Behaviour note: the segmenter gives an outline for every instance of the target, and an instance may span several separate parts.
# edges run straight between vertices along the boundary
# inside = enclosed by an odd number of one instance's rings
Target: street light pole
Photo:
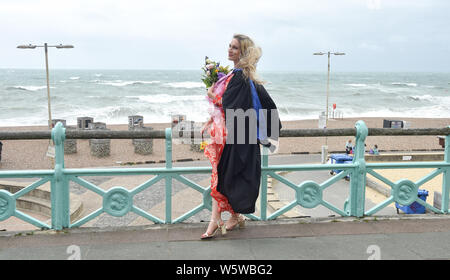
[[[330,70],[330,60],[331,54],[336,55],[345,55],[345,53],[337,52],[332,52],[328,51],[327,53],[319,52],[312,54],[315,55],[323,55],[327,54],[328,60],[327,81],[326,100],[326,104],[325,129],[328,128],[329,108],[328,109],[329,99],[329,90]],[[325,146],[322,146],[322,163],[325,163],[326,161],[327,156],[328,152],[328,148],[327,137],[325,137]],[[320,124],[320,119],[319,122]]]
[[[330,69],[330,53],[328,50],[328,65],[327,80],[327,84],[326,101],[326,126],[328,129],[328,119],[329,115],[328,111],[329,97],[329,87]]]
[[[48,57],[48,47],[47,43],[44,44],[45,52],[46,71],[47,89],[48,108],[48,123],[49,129],[52,129],[52,121],[51,110],[50,91],[49,80],[49,76]]]
[[[51,45],[49,46],[46,42],[44,45],[40,46],[30,44],[28,45],[21,45],[17,46],[17,48],[22,49],[34,49],[37,47],[43,47],[45,51],[46,74],[47,88],[48,108],[48,126],[51,131],[52,127],[52,124],[51,107],[50,88],[49,83],[49,76],[48,55],[48,48],[50,47],[54,47],[58,49],[67,48],[75,48],[71,45],[61,45],[63,44],[57,45]]]
[[[330,60],[331,54],[336,55],[345,55],[345,53],[337,52],[332,52],[328,51],[327,53],[319,52],[312,54],[315,55],[323,55],[327,54],[328,58],[328,63],[327,78],[327,82],[326,101],[326,127],[328,127],[329,109],[328,110],[329,98],[329,87],[330,69]]]

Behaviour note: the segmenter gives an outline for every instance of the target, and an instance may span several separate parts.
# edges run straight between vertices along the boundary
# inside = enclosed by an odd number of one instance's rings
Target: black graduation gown
[[[238,213],[247,214],[255,212],[255,205],[259,192],[259,188],[261,176],[261,157],[259,144],[251,144],[249,140],[249,121],[246,119],[245,129],[246,135],[244,144],[237,144],[237,120],[235,117],[234,134],[235,138],[233,144],[228,144],[231,142],[228,138],[218,165],[218,181],[217,190],[227,198],[234,212]],[[244,78],[242,71],[236,71],[233,77],[230,81],[222,98],[222,102],[226,120],[227,109],[242,109],[245,111],[253,107],[250,84],[248,80]],[[257,91],[261,104],[264,109],[276,109],[275,105],[270,97],[267,93],[262,85],[257,85]],[[281,122],[279,127],[281,128]],[[270,132],[270,126],[268,128]]]

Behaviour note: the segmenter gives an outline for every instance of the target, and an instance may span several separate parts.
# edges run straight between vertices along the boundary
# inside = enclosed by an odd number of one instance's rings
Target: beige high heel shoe
[[[232,231],[236,226],[236,225],[240,225],[239,226],[240,229],[245,228],[245,217],[241,215],[239,215],[237,219],[239,221],[231,227],[230,228],[226,227],[227,232],[228,231]]]
[[[211,235],[206,232],[203,235],[202,233],[201,240],[203,240],[210,239],[216,236],[216,234],[220,231],[222,235],[225,235],[227,230],[226,229],[225,224],[222,222],[221,224],[218,220],[217,222],[217,227]]]

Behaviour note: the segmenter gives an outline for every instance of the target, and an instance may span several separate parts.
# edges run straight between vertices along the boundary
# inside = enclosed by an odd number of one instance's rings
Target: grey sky
[[[53,68],[112,69],[200,69],[205,54],[227,65],[227,47],[234,33],[243,33],[252,37],[263,50],[263,56],[259,65],[259,70],[323,70],[326,66],[326,57],[313,56],[312,52],[329,50],[346,52],[346,56],[332,58],[332,66],[334,71],[441,71],[450,72],[450,18],[450,0],[318,0],[304,1],[282,0],[175,1],[165,0],[83,0],[75,1],[53,0],[0,0],[0,33],[2,37],[0,47],[0,68],[42,68],[44,64],[43,50],[16,50],[17,45],[30,43],[73,44],[76,48],[63,50],[51,49],[50,54],[50,63]]]

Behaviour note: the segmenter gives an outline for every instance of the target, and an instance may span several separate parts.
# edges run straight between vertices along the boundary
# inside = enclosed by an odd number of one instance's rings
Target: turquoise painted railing
[[[351,164],[340,164],[339,169],[344,170],[324,182],[305,181],[298,185],[275,172],[284,171],[334,170],[337,166],[332,164],[284,165],[269,165],[267,150],[263,148],[262,159],[262,170],[260,202],[260,216],[246,215],[253,220],[269,220],[274,219],[298,205],[307,209],[322,205],[340,215],[360,217],[374,214],[394,202],[404,205],[408,205],[415,201],[436,213],[447,214],[449,209],[450,165],[450,129],[412,130],[368,129],[363,121],[357,121],[355,129],[317,130],[306,130],[302,132],[287,130],[282,131],[281,137],[320,136],[344,136],[356,134],[356,150]],[[0,171],[0,178],[39,178],[39,180],[13,194],[5,190],[0,190],[0,222],[14,216],[39,228],[59,230],[81,226],[103,213],[118,217],[133,212],[155,223],[180,223],[204,209],[211,210],[210,188],[201,186],[185,177],[184,174],[202,173],[207,174],[211,172],[211,167],[172,167],[172,137],[170,127],[165,130],[165,139],[166,159],[164,168],[120,168],[98,169],[69,169],[64,167],[64,142],[66,138],[66,130],[59,122],[52,131],[51,136],[55,145],[55,168],[50,170]],[[372,135],[433,135],[446,134],[444,162],[375,163],[366,163],[364,157],[364,142],[370,131]],[[51,226],[18,210],[16,206],[16,200],[49,181],[51,185]],[[74,182],[102,197],[102,206],[74,223],[70,221],[69,181]],[[161,180],[165,180],[165,219],[163,220],[134,205],[133,197]],[[203,198],[201,204],[177,218],[172,218],[172,183],[174,179],[200,192]],[[267,217],[267,180],[269,176],[284,184],[295,191],[295,200]],[[118,186],[106,191],[81,177],[86,176],[130,176],[133,175],[155,175],[155,176],[131,190]],[[392,190],[389,198],[366,212],[364,208],[365,202],[366,174],[370,174],[390,186]],[[442,173],[443,174],[442,193],[442,208],[438,209],[418,198],[418,187]],[[396,182],[392,182],[375,171],[379,169],[395,169],[397,168],[436,168],[431,173],[416,182],[405,179]],[[345,176],[350,176],[350,192],[346,203],[340,207],[323,199],[323,191]],[[15,133],[0,133],[0,139],[44,139],[50,137],[46,132],[19,132]],[[132,137],[125,133],[117,132],[97,132],[97,138],[129,138],[154,136],[156,132],[136,132]],[[71,138],[85,139],[90,137],[82,133],[72,132]]]

